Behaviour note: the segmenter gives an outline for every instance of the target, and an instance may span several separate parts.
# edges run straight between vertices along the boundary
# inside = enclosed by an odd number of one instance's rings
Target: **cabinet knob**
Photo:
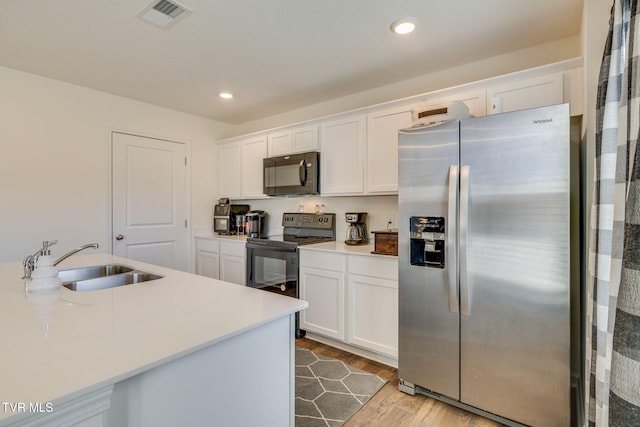
[[[119,234],[115,236],[115,239],[118,240],[123,240],[124,238],[125,237],[121,234]]]

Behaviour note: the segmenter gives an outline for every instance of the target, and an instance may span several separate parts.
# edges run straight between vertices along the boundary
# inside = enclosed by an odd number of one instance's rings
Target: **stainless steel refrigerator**
[[[572,280],[570,199],[571,187],[569,106],[565,104],[443,123],[428,127],[406,129],[399,132],[399,358],[400,389],[408,393],[423,393],[506,423],[549,427],[570,425],[570,285]]]

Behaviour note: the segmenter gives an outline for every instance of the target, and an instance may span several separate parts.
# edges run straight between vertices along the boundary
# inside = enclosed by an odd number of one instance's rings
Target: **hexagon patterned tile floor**
[[[313,427],[317,426],[330,427],[340,426],[345,422],[363,406],[387,381],[375,375],[356,368],[338,360],[314,353],[309,350],[297,347],[295,356],[296,364],[296,370],[295,415],[296,427]]]

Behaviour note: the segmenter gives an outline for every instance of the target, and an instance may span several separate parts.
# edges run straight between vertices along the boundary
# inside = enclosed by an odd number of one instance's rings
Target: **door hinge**
[[[187,157],[185,157],[184,160],[184,165],[187,166]]]
[[[188,226],[188,222],[185,218],[184,225],[185,223],[185,228],[189,227]]]

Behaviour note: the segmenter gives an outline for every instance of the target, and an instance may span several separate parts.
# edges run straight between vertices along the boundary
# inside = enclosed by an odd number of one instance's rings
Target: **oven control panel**
[[[285,227],[309,228],[326,229],[331,229],[335,227],[335,214],[331,213],[321,213],[317,214],[311,213],[283,213],[282,224]]]

